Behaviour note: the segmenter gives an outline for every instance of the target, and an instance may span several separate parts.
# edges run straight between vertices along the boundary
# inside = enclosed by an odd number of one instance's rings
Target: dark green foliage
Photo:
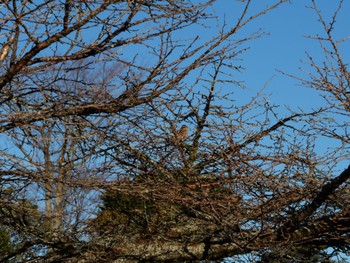
[[[1,255],[5,255],[11,253],[13,250],[13,244],[11,242],[9,235],[6,230],[1,227],[0,228],[0,253]]]
[[[120,223],[126,223],[140,229],[145,229],[148,227],[151,216],[156,212],[156,208],[155,203],[151,201],[144,198],[140,196],[134,195],[129,195],[118,192],[107,193],[103,198],[104,206],[102,211],[111,211],[113,216],[115,220],[120,221]]]

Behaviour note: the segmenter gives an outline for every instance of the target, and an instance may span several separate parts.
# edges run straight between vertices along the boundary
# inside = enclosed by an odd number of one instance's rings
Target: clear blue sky
[[[276,71],[277,69],[300,77],[306,76],[299,70],[300,67],[307,68],[301,61],[306,61],[306,50],[316,57],[323,58],[323,55],[319,48],[319,44],[314,40],[306,39],[305,36],[319,34],[323,35],[322,26],[318,21],[318,17],[314,11],[305,7],[311,5],[311,1],[291,0],[290,3],[286,3],[252,23],[249,27],[250,32],[256,29],[263,28],[269,35],[250,43],[250,50],[245,53],[242,57],[242,63],[246,69],[239,77],[244,81],[247,88],[253,93],[260,89],[273,77],[266,89],[264,94],[271,94],[271,101],[277,104],[288,105],[296,107],[300,106],[306,109],[322,104],[323,101],[314,90],[300,86],[297,81],[282,75]],[[350,34],[349,24],[350,1],[344,1],[343,8],[335,26],[337,35],[344,37]],[[216,4],[215,8],[220,14],[226,13],[226,19],[240,7],[245,4],[238,1],[229,1],[221,0]],[[317,0],[316,2],[326,17],[330,17],[337,6],[338,0]],[[259,1],[251,3],[254,8],[261,8],[268,3],[272,3],[275,1]],[[350,58],[350,48],[347,52],[343,54]]]

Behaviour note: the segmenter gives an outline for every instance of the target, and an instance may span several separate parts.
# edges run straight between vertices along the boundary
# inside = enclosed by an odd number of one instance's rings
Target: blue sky
[[[262,28],[268,35],[249,43],[250,49],[242,57],[242,64],[245,68],[245,71],[237,77],[243,80],[249,92],[254,93],[260,89],[268,82],[270,82],[265,90],[265,94],[271,94],[270,100],[274,103],[282,105],[287,105],[296,107],[300,106],[306,109],[320,105],[322,105],[323,101],[314,90],[305,87],[301,87],[296,80],[282,75],[275,70],[278,70],[301,77],[306,77],[300,70],[300,67],[307,68],[307,66],[301,62],[306,60],[306,50],[316,57],[323,58],[323,55],[319,48],[318,42],[304,37],[310,35],[323,34],[322,26],[318,21],[318,17],[314,11],[306,7],[311,5],[311,1],[293,0],[285,4],[254,21],[248,28],[244,29],[252,32],[257,29]],[[343,37],[349,35],[348,25],[350,21],[347,11],[350,11],[350,2],[345,0],[341,14],[336,24],[336,34]],[[229,14],[236,14],[239,7],[243,7],[245,4],[238,1],[230,1],[222,0],[217,2],[215,9],[220,15],[226,14],[226,20],[228,20]],[[337,6],[338,1],[322,0],[318,0],[317,4],[328,19]],[[253,9],[260,9],[266,5],[275,1],[253,1],[252,5]]]

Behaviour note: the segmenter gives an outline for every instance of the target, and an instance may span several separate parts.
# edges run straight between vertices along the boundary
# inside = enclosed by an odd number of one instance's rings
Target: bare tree
[[[322,140],[329,145],[319,162],[314,162],[313,180],[318,181],[319,189],[315,188],[310,200],[300,207],[279,231],[293,232],[298,233],[298,238],[293,245],[293,251],[284,251],[276,255],[287,255],[291,258],[302,259],[306,262],[319,251],[326,250],[329,258],[340,253],[348,255],[349,251],[349,235],[347,226],[350,220],[349,213],[349,179],[350,175],[348,146],[349,108],[349,86],[350,82],[348,70],[348,59],[344,51],[349,48],[348,35],[339,35],[337,31],[337,25],[344,22],[340,14],[346,10],[344,0],[336,1],[330,10],[322,10],[317,2],[312,0],[309,7],[317,16],[322,30],[319,34],[307,36],[319,44],[319,51],[323,52],[324,57],[316,56],[311,52],[307,52],[307,62],[303,71],[304,77],[290,76],[300,81],[303,86],[318,90],[324,99],[324,105],[318,117],[311,120],[309,128],[318,140]],[[307,247],[306,254],[299,253]],[[331,14],[327,19],[326,11]]]
[[[226,256],[249,253],[253,251],[262,251],[266,248],[279,246],[284,247],[294,239],[298,239],[297,234],[286,225],[291,215],[301,207],[301,203],[311,199],[315,189],[321,184],[315,173],[315,165],[323,160],[315,155],[313,138],[306,128],[298,128],[290,125],[295,121],[300,122],[316,116],[318,112],[306,113],[291,113],[289,117],[279,118],[275,112],[275,107],[262,98],[255,97],[246,104],[234,106],[227,101],[227,94],[219,92],[221,83],[232,87],[238,83],[227,83],[218,77],[222,73],[232,72],[232,67],[227,68],[222,59],[218,60],[202,74],[186,94],[181,88],[170,97],[156,99],[149,105],[152,110],[148,111],[147,116],[155,115],[152,119],[147,118],[142,120],[125,119],[124,123],[131,126],[122,134],[118,134],[114,144],[123,143],[123,151],[119,152],[117,147],[111,161],[120,169],[121,177],[106,188],[107,193],[104,197],[104,207],[98,217],[91,224],[96,227],[92,241],[100,251],[105,251],[104,256],[110,260],[181,261],[197,261],[205,259],[221,259]],[[177,140],[177,132],[184,121],[189,127],[188,137],[182,140]],[[86,257],[90,258],[97,251],[90,251]],[[197,85],[201,86],[201,90],[196,90]],[[120,136],[125,137],[120,142]]]
[[[26,260],[41,257],[51,260],[73,257],[86,242],[83,217],[89,216],[83,208],[87,199],[93,197],[93,192],[109,185],[111,180],[129,180],[134,173],[132,167],[127,171],[117,162],[128,164],[130,151],[139,155],[132,144],[135,139],[135,128],[130,127],[130,122],[143,124],[155,117],[153,113],[157,98],[164,101],[166,92],[183,88],[185,78],[193,71],[204,69],[220,57],[228,61],[240,52],[239,46],[245,41],[258,37],[258,34],[233,42],[229,39],[248,23],[284,2],[280,1],[253,15],[249,12],[250,2],[243,6],[242,14],[231,28],[224,29],[204,43],[198,35],[188,39],[179,38],[181,32],[191,26],[199,26],[212,16],[205,11],[214,1],[203,1],[197,4],[185,1],[141,1],[137,2],[121,1],[42,1],[13,1],[3,1],[0,8],[2,34],[0,87],[1,91],[1,130],[4,143],[1,152],[2,204],[3,226],[11,226],[11,221],[18,221],[21,227],[14,230],[13,235],[22,235],[10,254],[3,256],[3,260],[15,258]],[[17,201],[20,196],[31,204],[36,204],[29,214],[37,214],[32,225],[23,224],[19,217],[9,212],[9,208],[15,207],[19,214],[28,210],[28,205],[22,207]],[[138,138],[146,142],[148,125],[143,128],[144,135]],[[170,127],[175,134],[176,125]],[[142,158],[148,158],[147,150]],[[135,54],[136,47],[140,52]]]
[[[316,36],[325,54],[326,61],[318,65],[315,58],[308,56],[315,73],[310,75],[310,79],[301,79],[304,84],[326,92],[324,96],[329,106],[310,113],[294,112],[284,118],[277,116],[275,107],[264,100],[259,102],[255,98],[249,103],[235,107],[231,104],[222,102],[226,95],[215,92],[224,80],[218,76],[232,72],[232,68],[225,70],[226,64],[221,60],[215,61],[203,75],[199,75],[188,93],[180,89],[173,97],[154,100],[151,104],[155,119],[132,123],[133,129],[127,129],[126,137],[135,139],[125,149],[122,163],[116,158],[119,167],[125,167],[125,174],[136,181],[115,181],[113,187],[109,187],[104,198],[104,206],[98,218],[92,222],[96,225],[97,238],[93,239],[100,251],[105,251],[105,257],[111,260],[148,261],[198,261],[206,259],[217,260],[230,256],[256,253],[261,256],[261,262],[271,262],[274,258],[284,262],[322,260],[327,261],[339,252],[348,253],[349,234],[348,179],[350,175],[349,167],[342,171],[336,170],[337,164],[348,159],[347,147],[348,137],[348,95],[349,77],[347,65],[338,47],[348,39],[335,40],[332,33],[344,1],[339,2],[331,21],[327,23],[315,2],[311,2],[325,30],[326,36]],[[318,153],[316,139],[327,137],[330,142],[339,141],[339,147],[330,147],[324,155]],[[185,140],[177,140],[178,130],[184,122],[190,128]],[[147,134],[140,132],[151,125]],[[326,248],[332,248],[333,252],[327,255]],[[140,134],[144,134],[144,139],[140,139]],[[91,250],[87,257],[92,257]]]
[[[4,34],[0,57],[1,65],[1,110],[0,129],[4,143],[1,147],[1,225],[10,227],[12,221],[17,222],[12,233],[21,237],[1,259],[23,261],[44,259],[49,262],[178,261],[220,260],[230,256],[257,253],[287,257],[310,253],[299,249],[306,246],[314,253],[330,247],[347,250],[348,204],[340,199],[340,190],[346,191],[345,183],[350,174],[348,168],[337,176],[325,166],[336,161],[336,155],[317,155],[315,129],[321,127],[325,136],[335,131],[322,127],[323,121],[316,122],[328,109],[320,109],[313,112],[292,111],[286,116],[279,116],[276,107],[258,94],[246,103],[240,102],[235,92],[240,86],[232,74],[241,68],[236,59],[244,50],[246,42],[259,37],[260,33],[240,37],[239,32],[249,23],[286,1],[278,1],[255,13],[251,13],[252,0],[242,3],[242,12],[233,25],[219,27],[218,34],[204,43],[199,35],[185,40],[181,35],[187,28],[205,26],[206,21],[215,17],[205,12],[214,1],[145,1],[20,1],[4,1],[1,7],[1,24]],[[328,88],[339,86],[314,79],[307,84],[326,83]],[[328,89],[337,98],[346,95],[346,88],[343,93]],[[340,79],[347,78],[344,62]],[[346,145],[346,131],[338,138]],[[329,35],[328,39],[336,51],[336,44]],[[333,102],[331,110],[343,107]],[[23,210],[32,216],[23,219]],[[343,63],[339,54],[336,61]],[[325,68],[334,73],[336,68]],[[332,26],[325,31],[331,34]],[[102,202],[97,201],[101,193]]]

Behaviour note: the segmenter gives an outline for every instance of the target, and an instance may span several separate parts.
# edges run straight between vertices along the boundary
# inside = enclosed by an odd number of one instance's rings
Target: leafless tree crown
[[[323,92],[326,106],[309,112],[291,109],[287,115],[279,114],[279,108],[260,94],[242,103],[238,95],[243,85],[235,74],[242,70],[240,62],[250,42],[264,34],[259,31],[249,34],[241,33],[249,24],[288,1],[271,1],[261,10],[256,10],[254,1],[237,1],[238,16],[223,21],[212,12],[217,1],[150,0],[130,1],[53,1],[7,0],[0,3],[0,241],[0,262],[199,262],[205,260],[219,261],[227,257],[239,260],[258,257],[261,262],[295,262],[313,258],[326,259],[325,249],[348,253],[349,235],[349,167],[340,172],[337,163],[348,159],[349,72],[339,46],[346,43],[347,39],[335,39],[333,32],[344,2],[340,0],[330,22],[325,19],[315,0],[310,2],[324,29],[325,35],[315,37],[325,55],[325,62],[318,64],[312,54],[308,54],[311,71],[305,78],[299,78],[302,84]],[[321,138],[337,144],[323,154],[319,154],[317,142]],[[209,37],[207,32],[212,32],[214,24],[218,31]]]

